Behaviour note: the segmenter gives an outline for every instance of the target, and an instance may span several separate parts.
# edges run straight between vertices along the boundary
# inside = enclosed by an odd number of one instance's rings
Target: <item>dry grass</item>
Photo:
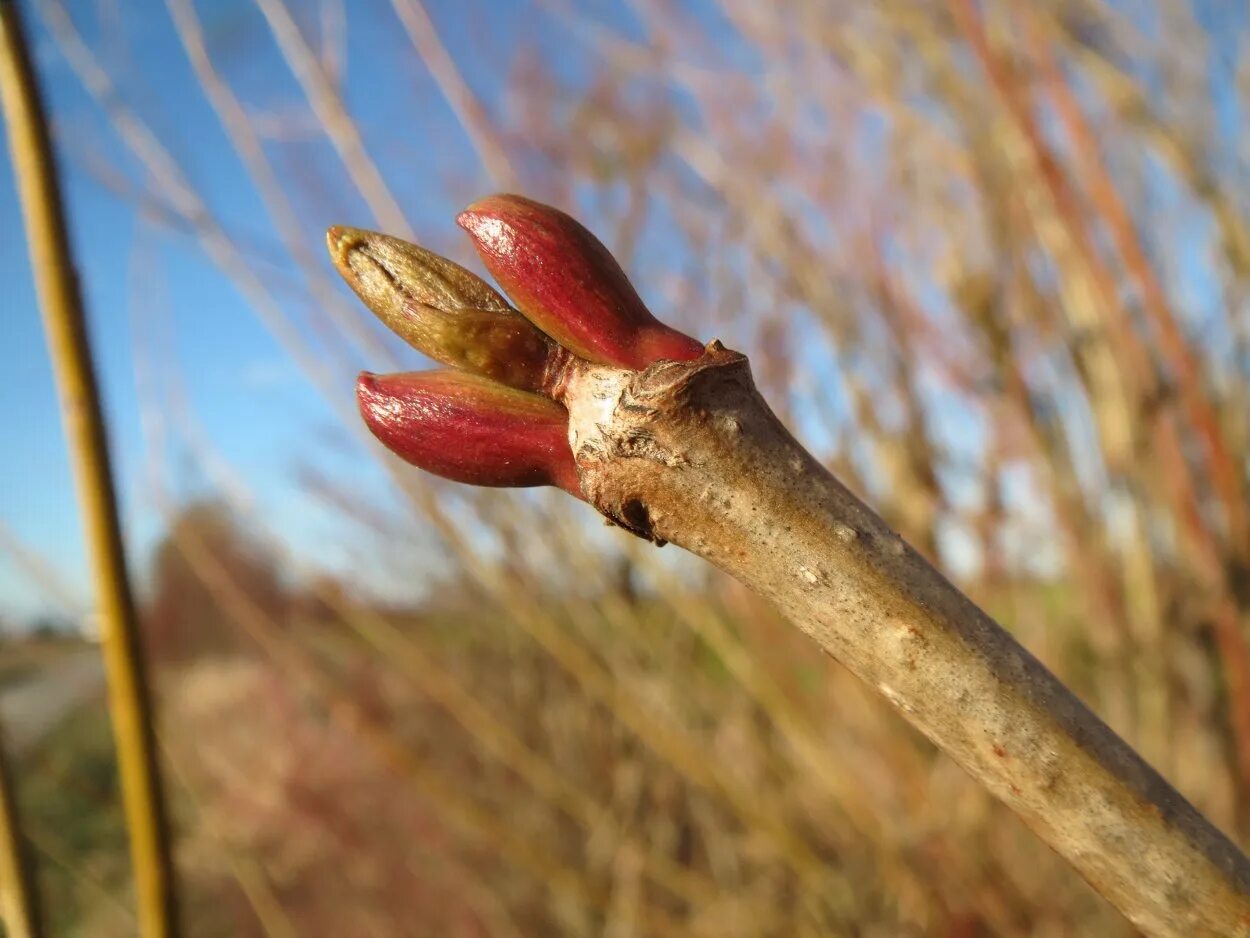
[[[792,3],[784,17],[751,0],[721,0],[713,13],[642,1],[628,5],[635,29],[555,1],[530,14],[536,35],[584,64],[574,69],[484,25],[474,50],[507,93],[479,101],[483,79],[412,3],[346,9],[348,34],[376,15],[390,41],[373,51],[395,86],[372,90],[429,119],[418,140],[345,91],[333,7],[266,1],[243,45],[216,38],[207,5],[168,0],[196,77],[261,199],[247,223],[231,222],[180,158],[188,145],[149,112],[155,72],[103,56],[118,23],[40,3],[57,46],[141,170],[146,245],[192,244],[231,281],[341,421],[342,447],[383,459],[363,442],[349,401],[352,371],[410,361],[362,323],[306,247],[321,236],[310,220],[410,227],[397,208],[418,197],[450,211],[490,186],[486,172],[448,169],[418,183],[396,172],[405,152],[444,135],[480,150],[483,168],[529,193],[578,211],[627,262],[649,301],[690,332],[750,352],[759,384],[800,436],[913,543],[935,557],[1209,816],[1244,842],[1250,815],[1250,684],[1246,661],[1250,415],[1250,259],[1239,129],[1247,81],[1228,51],[1246,40],[1247,23],[1194,4],[1073,1],[1040,4]],[[371,583],[404,568],[437,577],[424,600],[384,605],[348,582],[260,576],[258,567],[301,568],[269,511],[189,404],[165,333],[176,299],[148,302],[136,334],[155,495],[170,521],[164,556],[197,607],[180,652],[163,657],[164,740],[183,787],[180,866],[192,908],[221,916],[223,933],[513,934],[1127,934],[1106,905],[992,800],[757,600],[708,570],[608,531],[568,498],[459,490],[388,463],[375,492],[308,459],[291,484],[346,532]],[[225,506],[190,517],[170,490],[169,451]],[[286,62],[297,79],[284,98],[239,78]],[[104,182],[127,178],[92,155],[74,164]],[[228,516],[247,520],[234,563]]]

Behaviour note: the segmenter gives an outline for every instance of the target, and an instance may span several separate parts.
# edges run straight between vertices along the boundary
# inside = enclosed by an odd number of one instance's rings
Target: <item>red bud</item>
[[[687,361],[697,359],[704,351],[697,341],[657,321],[647,308],[610,252],[593,234],[566,213],[517,195],[494,195],[474,203],[456,219],[469,234],[489,271],[525,316],[557,342],[583,358],[598,363],[640,369],[660,359]]]
[[[385,375],[361,374],[356,385],[359,409],[370,430],[386,447],[406,461],[441,477],[468,484],[499,487],[557,485],[579,498],[583,497],[568,440],[568,416],[563,408],[544,397],[506,387],[475,375],[446,371],[431,371]]]

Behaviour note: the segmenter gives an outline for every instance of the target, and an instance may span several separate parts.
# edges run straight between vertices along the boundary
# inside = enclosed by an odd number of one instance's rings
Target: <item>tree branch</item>
[[[716,565],[773,602],[829,654],[882,693],[908,720],[1013,810],[1139,928],[1151,935],[1250,934],[1250,865],[1241,852],[1015,640],[908,545],[797,443],[758,395],[745,358],[713,342],[697,362],[658,362],[639,372],[577,362],[552,391],[570,413],[570,439],[586,499],[613,522],[655,542],[674,542]]]
[[[376,314],[430,356],[471,374],[361,376],[356,390],[363,417],[378,438],[400,457],[444,477],[478,485],[556,484],[589,502],[613,523],[659,544],[671,541],[710,561],[776,604],[829,654],[877,689],[914,725],[1013,810],[1139,928],[1152,935],[1250,935],[1250,861],[1003,629],[958,590],[797,443],[756,391],[746,358],[714,342],[705,347],[655,319],[602,243],[564,212],[519,196],[499,194],[477,202],[458,217],[492,275],[518,305],[515,310],[468,271],[383,234],[331,228],[327,244],[343,276]],[[509,340],[523,316],[547,338],[519,347]],[[489,305],[488,329],[475,317]]]

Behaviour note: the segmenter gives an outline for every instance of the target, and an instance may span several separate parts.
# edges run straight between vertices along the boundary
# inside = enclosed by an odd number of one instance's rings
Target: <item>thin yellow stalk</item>
[[[0,87],[17,187],[24,215],[31,261],[62,405],[64,426],[73,463],[98,604],[121,786],[133,862],[140,934],[158,938],[176,933],[176,911],[168,827],[155,754],[153,724],[133,598],[127,574],[104,425],[75,272],[73,268],[48,129],[16,6],[5,2],[0,8]]]
[[[22,841],[12,772],[7,762],[2,738],[0,738],[0,921],[8,938],[39,938],[43,933],[36,892],[34,867]]]

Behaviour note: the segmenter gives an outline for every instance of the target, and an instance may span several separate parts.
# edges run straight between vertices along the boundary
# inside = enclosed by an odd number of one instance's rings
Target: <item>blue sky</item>
[[[195,462],[184,443],[160,450],[155,463],[146,457],[143,414],[159,416],[167,438],[201,437],[257,497],[249,522],[280,535],[308,566],[359,571],[370,545],[359,528],[333,516],[297,482],[307,468],[365,497],[378,511],[403,520],[384,473],[336,411],[351,410],[353,369],[389,366],[324,337],[323,311],[310,305],[304,279],[283,251],[258,195],[200,87],[162,0],[111,3],[70,0],[73,21],[116,86],[116,95],[166,147],[180,172],[258,265],[282,309],[316,353],[344,358],[325,397],[262,323],[250,302],[189,234],[172,230],[142,211],[133,194],[150,188],[149,178],[98,104],[86,93],[32,3],[26,3],[38,67],[53,118],[74,243],[109,421],[129,550],[140,573],[164,523],[153,499],[152,465],[183,501],[212,489],[214,466]],[[388,185],[423,243],[471,264],[467,244],[452,222],[459,207],[495,188],[393,14],[389,0],[288,1],[312,46],[321,46],[320,9],[347,9],[341,90]],[[5,143],[0,159],[0,273],[7,287],[0,361],[0,408],[9,454],[0,464],[0,522],[61,576],[72,605],[87,598],[87,578],[76,509]],[[321,234],[329,224],[377,226],[334,150],[312,127],[299,85],[282,60],[254,0],[199,0],[196,7],[218,68],[261,125],[283,124],[287,139],[266,141],[266,153],[294,193],[300,227],[325,276],[338,280],[323,252]],[[537,56],[563,80],[577,86],[595,66],[584,38],[544,4],[426,0],[441,37],[466,80],[489,111],[504,109],[510,72],[522,52]],[[750,71],[759,66],[709,0],[688,0],[680,9],[696,22],[706,48],[680,49],[681,59]],[[1196,220],[1175,274],[1191,311],[1214,307],[1222,300],[1205,259],[1210,234]],[[0,548],[0,621],[27,621],[55,602]],[[624,38],[645,39],[628,0],[590,0],[568,6]],[[637,250],[645,266],[676,272],[683,259],[663,230],[663,205],[658,205]],[[935,429],[975,452],[981,432],[967,407],[933,397]],[[1228,82],[1240,30],[1209,66],[1214,88]],[[831,366],[823,341],[794,350],[809,374]],[[803,436],[817,447],[834,445],[829,430],[797,407]],[[392,337],[383,337],[390,352],[413,368],[426,363]],[[1150,195],[1166,200],[1171,190],[1159,179]],[[719,322],[728,342],[739,324]],[[353,299],[352,314],[376,327]],[[1238,115],[1225,113],[1230,138]],[[582,212],[592,229],[601,220]]]
[[[73,0],[67,4],[74,27],[114,84],[116,96],[167,149],[178,171],[243,247],[259,256],[280,306],[316,352],[344,359],[326,398],[258,318],[250,302],[186,231],[175,230],[144,212],[134,194],[152,190],[151,179],[98,102],[87,92],[34,1],[22,4],[54,132],[75,252],[107,415],[128,550],[141,589],[148,556],[165,528],[153,485],[154,470],[168,492],[183,501],[214,491],[220,464],[245,480],[256,502],[249,523],[283,539],[308,567],[358,571],[371,543],[298,484],[307,469],[362,495],[382,513],[400,514],[399,504],[379,463],[340,418],[354,409],[354,370],[387,366],[350,347],[326,345],[323,312],[310,306],[305,282],[282,247],[252,183],[196,78],[163,0],[118,4]],[[30,273],[6,141],[0,152],[0,273],[8,287],[0,356],[0,413],[10,454],[0,469],[0,523],[64,584],[57,597],[0,548],[0,625],[25,623],[61,605],[84,607],[89,597],[87,566],[56,398]],[[369,152],[422,242],[473,263],[453,217],[465,204],[495,188],[386,0],[343,0],[347,26],[335,59],[347,63],[340,84],[345,103],[364,131]],[[287,122],[295,138],[265,144],[276,171],[293,182],[293,201],[310,249],[337,284],[320,239],[328,224],[377,225],[327,139],[313,130],[300,86],[285,64],[255,0],[199,0],[195,7],[218,70],[261,123]],[[505,108],[510,75],[520,56],[535,55],[563,81],[577,84],[592,71],[585,35],[540,4],[427,0],[426,6],[463,77],[488,111]],[[624,0],[596,0],[569,7],[582,23],[594,22],[627,39],[644,40],[643,29]],[[712,2],[685,4],[719,54],[751,62]],[[341,4],[288,2],[310,44],[323,52],[323,11]],[[429,363],[387,334],[382,340],[403,365],[422,368]],[[653,226],[640,245],[641,256],[674,255]],[[176,439],[184,434],[210,441],[212,465]],[[410,590],[419,577],[392,577],[372,586]],[[340,288],[361,320],[377,328],[345,289]]]
[[[162,530],[145,461],[136,370],[176,375],[205,434],[258,494],[268,521],[296,547],[317,544],[313,565],[344,565],[354,549],[292,482],[294,472],[307,464],[355,486],[385,487],[375,463],[346,443],[332,410],[258,321],[234,287],[186,236],[173,235],[140,215],[133,200],[113,192],[98,179],[100,163],[123,172],[132,185],[143,186],[146,177],[72,73],[39,17],[28,12],[38,67],[54,122],[72,233],[107,412],[129,547],[138,570]],[[0,413],[9,454],[0,464],[0,520],[33,552],[56,568],[74,602],[87,597],[86,566],[54,390],[30,275],[5,141],[0,160],[0,274],[6,283],[5,340],[0,346]],[[349,4],[344,95],[363,126],[392,129],[373,151],[414,227],[450,239],[462,197],[490,187],[467,142],[383,2]],[[95,4],[71,3],[75,23],[118,82],[122,94],[171,150],[181,169],[230,228],[269,246],[276,241],[258,209],[258,198],[195,80],[162,2],[144,0],[102,30],[94,19]],[[487,106],[497,103],[510,59],[509,36],[544,41],[534,13],[509,4],[492,5],[491,27],[480,31],[473,22],[482,11],[455,2],[430,5],[444,40]],[[221,62],[229,79],[247,98],[274,103],[301,101],[298,86],[275,52],[255,46],[270,40],[263,20],[248,1],[198,4],[209,42],[235,44]],[[306,205],[300,216],[320,257],[320,232],[330,223],[370,224],[369,213],[342,182],[340,164],[323,140],[285,149],[280,169],[334,181],[321,208]],[[28,620],[49,605],[49,596],[6,554],[0,554],[0,620]],[[202,473],[173,462],[171,476],[183,496],[196,493]],[[287,312],[311,331],[313,320],[300,300],[285,301]],[[166,402],[149,394],[142,400],[162,410]],[[351,403],[349,380],[341,393]],[[463,192],[447,187],[453,177]]]

